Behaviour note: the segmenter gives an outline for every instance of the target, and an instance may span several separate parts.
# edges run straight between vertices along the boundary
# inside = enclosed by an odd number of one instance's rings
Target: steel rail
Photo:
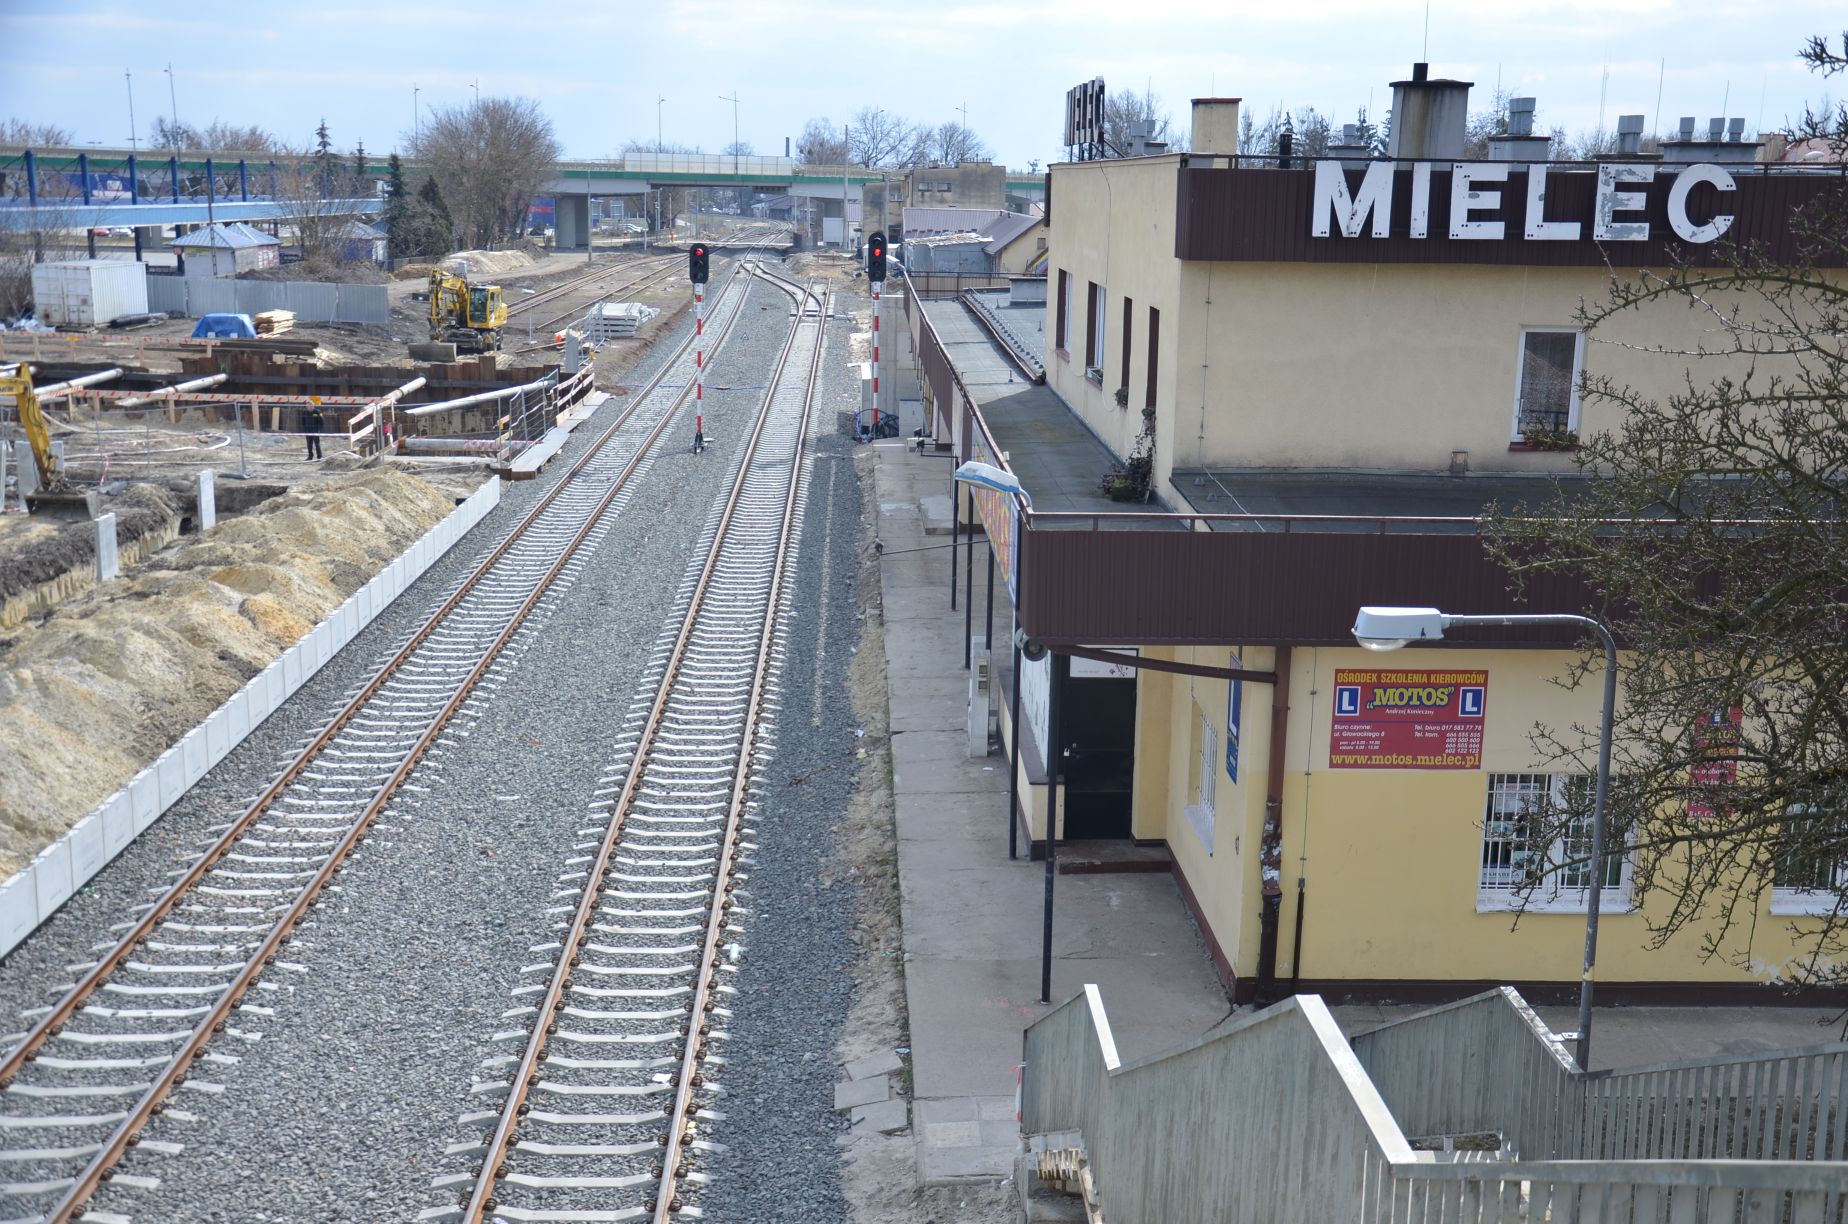
[[[735,859],[751,775],[751,756],[770,668],[768,662],[774,641],[778,605],[781,598],[798,494],[801,487],[801,463],[819,371],[822,346],[818,339],[811,356],[799,427],[793,449],[791,477],[785,503],[763,626],[760,632],[749,705],[749,718],[740,747],[739,764],[729,801],[727,827],[715,878],[715,894],[699,962],[697,984],[689,1008],[691,1023],[683,1053],[674,1102],[668,1117],[667,1143],[662,1160],[662,1184],[652,1211],[655,1224],[665,1224],[680,1207],[680,1195],[674,1193],[682,1171],[683,1149],[693,1125],[694,1090],[699,1086],[698,1063],[704,1052],[705,1014],[712,1006],[712,993],[718,974],[719,946],[728,899],[715,895],[725,890],[736,868]],[[827,306],[825,299],[804,285],[798,301],[798,327],[805,298],[813,295],[819,308],[819,326],[825,329]],[[772,386],[782,377],[781,365]]]
[[[557,577],[666,430],[689,393],[684,387],[650,430],[553,565],[406,757],[225,990],[67,1191],[42,1217],[49,1224],[63,1224],[83,1204],[184,1076],[260,974],[275,960],[277,949],[287,943],[307,909],[342,866],[361,837]],[[624,426],[693,342],[688,338],[572,467],[310,743],[249,808],[0,1061],[0,1090],[10,1085],[19,1070],[45,1046],[211,870],[392,677]],[[733,312],[712,347],[722,344],[742,310]]]
[[[585,885],[560,944],[557,962],[535,1010],[531,1032],[513,1075],[494,1130],[485,1140],[473,1187],[460,1215],[465,1224],[477,1224],[496,1209],[495,1186],[510,1170],[506,1161],[523,1116],[531,1110],[526,1098],[539,1081],[539,1070],[583,949],[589,941],[589,930],[643,772],[643,764],[652,750],[702,608],[710,581],[724,552],[730,527],[774,402],[775,391],[803,322],[799,312],[777,363],[702,568],[694,586],[623,785],[612,806],[612,816],[588,871]],[[743,781],[749,776],[749,756],[760,709],[768,645],[773,639],[782,567],[791,533],[792,514],[821,344],[816,343],[795,453],[795,465],[779,538],[771,598],[767,604],[749,710],[719,868],[714,878],[714,894],[694,1005],[689,1009],[685,1030],[687,1054],[699,1050],[703,1007],[714,968],[715,934],[730,902],[724,893],[742,810]],[[678,1135],[691,1097],[693,1057],[684,1057],[674,1107],[669,1113],[660,1188],[652,1207],[658,1220],[675,1205],[671,1190],[679,1151]]]

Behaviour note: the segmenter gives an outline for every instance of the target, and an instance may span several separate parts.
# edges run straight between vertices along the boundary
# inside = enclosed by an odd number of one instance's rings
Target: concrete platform
[[[1015,1078],[1024,1027],[1049,1010],[1039,1003],[1043,864],[1007,858],[1007,778],[1004,758],[970,759],[964,725],[969,675],[962,668],[963,612],[949,609],[947,551],[906,552],[941,541],[927,532],[947,511],[945,465],[915,456],[898,440],[875,443],[878,534],[886,549],[881,565],[898,851],[914,1088],[913,1132],[924,1182],[1010,1175],[1016,1143]],[[1171,875],[1142,873],[1059,876],[1056,882],[1052,999],[1062,1002],[1089,982],[1100,984],[1125,1059],[1140,1057],[1192,1038],[1224,1018],[1230,1009]]]

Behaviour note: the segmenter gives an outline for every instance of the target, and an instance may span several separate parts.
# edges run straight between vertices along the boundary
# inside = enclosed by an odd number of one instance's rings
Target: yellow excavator
[[[499,286],[470,284],[465,278],[444,272],[440,268],[431,270],[429,281],[430,341],[455,343],[458,352],[481,352],[499,349],[508,314]]]
[[[0,401],[10,400],[29,444],[37,474],[37,489],[22,498],[30,512],[60,518],[94,518],[96,510],[95,492],[75,490],[67,481],[57,454],[53,449],[48,425],[33,383],[31,367],[24,364],[0,364]],[[80,385],[105,380],[119,374],[118,369],[72,381]],[[20,489],[30,486],[22,466],[20,473]]]

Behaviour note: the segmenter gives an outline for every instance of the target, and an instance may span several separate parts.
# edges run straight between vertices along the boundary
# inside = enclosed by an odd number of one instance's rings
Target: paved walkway
[[[1039,1003],[1043,864],[1008,860],[1006,758],[970,759],[965,725],[969,674],[962,669],[963,613],[948,606],[947,544],[949,459],[918,454],[895,441],[875,444],[879,536],[885,548],[881,571],[914,1096],[913,1122],[922,1180],[1010,1174],[1016,1142],[1015,1069],[1021,1057],[1023,1028],[1048,1010]],[[1164,874],[1060,875],[1056,885],[1053,1000],[1060,1003],[1093,982],[1101,987],[1125,1061],[1161,1051],[1201,1033],[1226,1016],[1229,1006],[1171,876]]]

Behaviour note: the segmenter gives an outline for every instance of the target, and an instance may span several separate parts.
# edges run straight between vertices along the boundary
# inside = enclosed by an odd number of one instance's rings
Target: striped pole
[[[704,451],[703,428],[703,284],[695,283],[696,325],[696,429],[694,443],[694,449],[696,453]]]
[[[878,431],[880,415],[879,383],[880,375],[880,322],[882,310],[882,281],[873,281],[872,286],[873,308],[873,369],[872,382],[873,404],[872,433],[875,438],[879,436]]]

